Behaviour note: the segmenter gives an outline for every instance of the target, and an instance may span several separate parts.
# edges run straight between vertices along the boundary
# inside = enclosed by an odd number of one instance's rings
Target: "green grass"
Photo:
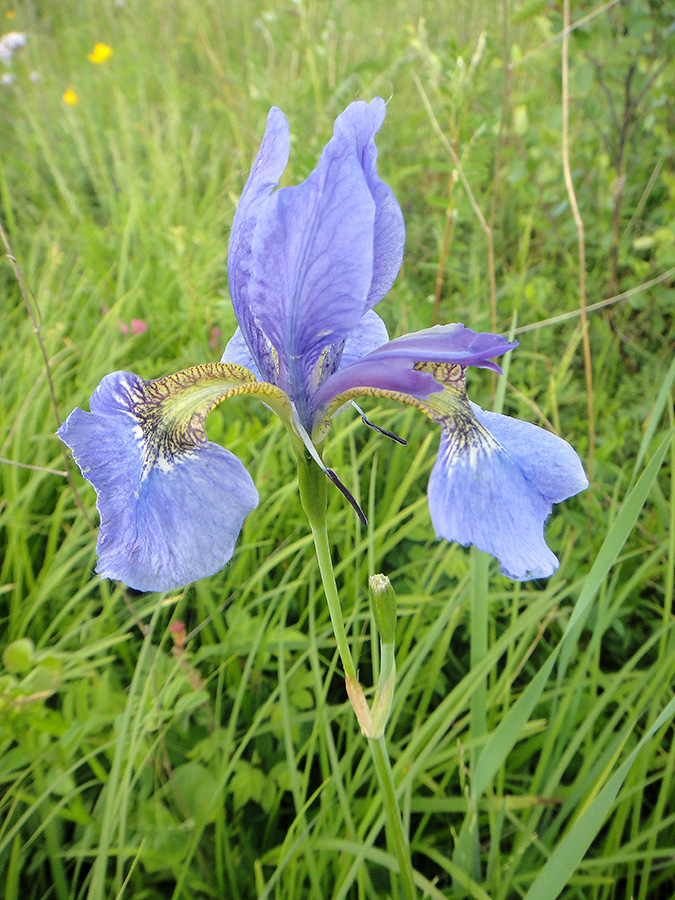
[[[149,379],[218,357],[235,324],[226,288],[227,238],[236,203],[273,103],[289,116],[293,143],[285,183],[297,183],[311,170],[338,114],[354,97],[389,99],[387,119],[379,139],[381,173],[394,188],[407,221],[403,272],[379,308],[393,335],[447,320],[491,328],[490,277],[486,236],[420,97],[420,84],[492,230],[498,329],[522,328],[504,380],[472,372],[471,398],[555,430],[590,459],[588,404],[580,323],[577,236],[561,171],[560,13],[544,3],[507,2],[507,77],[501,4],[299,2],[37,4],[24,0],[0,29],[26,31],[28,45],[14,56],[14,84],[0,88],[0,218],[33,297],[60,417],[83,405],[104,373],[127,368]],[[673,733],[675,533],[672,268],[675,264],[672,77],[667,48],[669,13],[637,3],[616,4],[573,32],[570,49],[570,162],[585,231],[588,304],[658,281],[589,316],[595,435],[592,487],[556,509],[546,532],[562,566],[547,582],[514,584],[489,564],[487,593],[476,593],[482,563],[466,550],[434,540],[425,494],[438,436],[413,411],[380,405],[369,410],[378,423],[408,438],[406,449],[386,442],[343,413],[326,444],[326,456],[369,514],[364,529],[336,491],[329,497],[329,524],[348,635],[364,686],[376,682],[378,653],[366,596],[369,573],[388,573],[398,595],[397,688],[387,736],[420,895],[431,898],[669,900],[675,892],[675,755]],[[0,264],[0,623],[4,653],[0,676],[0,880],[8,900],[275,898],[376,898],[399,895],[372,763],[349,705],[284,429],[262,405],[236,398],[209,417],[209,435],[241,457],[258,486],[262,504],[249,516],[230,566],[212,578],[166,595],[138,595],[95,577],[95,534],[73,492],[95,525],[94,495],[61,450],[44,360],[12,266]],[[97,40],[113,47],[111,60],[98,67],[86,59]],[[188,631],[184,651],[175,645],[169,627],[180,620]],[[487,630],[483,649],[469,638],[478,613]],[[120,331],[134,317],[149,325],[141,336]],[[573,21],[593,11],[585,2],[572,10]],[[80,98],[74,107],[60,99],[68,87]]]

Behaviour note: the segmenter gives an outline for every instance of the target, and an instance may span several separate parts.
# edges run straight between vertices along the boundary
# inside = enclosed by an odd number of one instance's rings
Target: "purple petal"
[[[277,379],[275,363],[269,348],[269,344],[249,300],[249,286],[252,270],[252,248],[253,234],[262,205],[276,187],[288,161],[290,139],[288,124],[281,110],[273,106],[269,113],[264,138],[239,201],[234,219],[229,243],[228,262],[228,279],[231,297],[236,316],[247,344],[265,380],[275,383]]]
[[[238,327],[232,337],[228,342],[221,358],[220,362],[239,365],[249,369],[255,376],[259,380],[264,380],[261,376],[256,363],[247,344],[241,328]]]
[[[587,488],[589,483],[578,455],[571,445],[560,437],[533,424],[500,414],[483,410],[472,402],[471,407],[478,420],[501,444],[529,481],[534,483],[545,498],[552,503],[560,503]]]
[[[369,310],[360,320],[356,327],[351,331],[345,343],[338,367],[343,368],[359,360],[376,349],[388,343],[389,339],[387,328],[383,320],[374,311]]]
[[[431,393],[443,390],[442,385],[437,382],[430,373],[414,370],[412,361],[395,359],[375,358],[370,354],[359,361],[339,370],[321,385],[312,399],[312,408],[316,411],[326,406],[334,400],[349,391],[357,391],[362,387],[367,394],[367,389],[373,389],[396,392],[419,398],[425,398]]]
[[[536,426],[493,413],[487,413],[472,404],[477,420],[472,423],[459,419],[444,426],[438,455],[429,483],[428,495],[432,520],[437,536],[488,552],[499,559],[502,573],[518,581],[550,576],[560,564],[544,540],[544,524],[551,511],[553,502],[558,502],[584,489],[588,484],[578,456],[568,443]]]
[[[374,311],[370,310],[365,314],[346,340],[330,346],[322,354],[312,374],[311,389],[314,390],[339,369],[356,361],[388,341],[388,334],[385,323]]]
[[[250,305],[288,372],[291,392],[296,400],[302,397],[309,382],[311,371],[324,348],[345,339],[362,317],[372,278],[374,204],[353,146],[343,139],[333,138],[324,150],[316,170],[300,185],[279,190],[262,205],[253,237],[252,254],[253,275],[249,284]]]
[[[412,367],[418,362],[434,362],[476,366],[501,371],[490,359],[516,347],[518,342],[509,343],[503,336],[486,333],[476,333],[460,324],[451,324],[432,328],[409,334],[393,340],[374,350],[360,360],[342,368],[323,383],[313,399],[313,408],[318,409],[345,392],[360,387],[369,387],[394,391],[422,398],[443,388],[429,373],[416,371]]]
[[[374,225],[372,280],[365,307],[369,310],[386,295],[393,284],[401,265],[405,240],[405,226],[402,212],[391,188],[381,180],[377,172],[377,160],[378,152],[374,137],[381,127],[386,113],[386,103],[380,98],[375,98],[370,104],[360,101],[351,104],[335,121],[334,135],[340,134],[353,143],[359,156],[367,183],[376,207]]]
[[[91,414],[76,408],[56,433],[70,447],[84,477],[95,487],[100,518],[97,572],[103,577],[118,579],[138,590],[166,591],[219,571],[230,559],[245,516],[258,504],[258,494],[250,477],[239,460],[227,450],[205,440],[175,449],[169,458],[165,452],[153,455],[148,465],[148,439],[135,413],[146,382],[130,372],[117,372],[105,377],[91,398]]]
[[[373,351],[370,358],[406,359],[418,362],[442,362],[487,368],[500,373],[502,369],[490,360],[518,346],[518,341],[510,342],[503,336],[490,333],[477,333],[459,323],[444,325],[439,325],[417,332],[407,334],[395,339],[385,346]]]

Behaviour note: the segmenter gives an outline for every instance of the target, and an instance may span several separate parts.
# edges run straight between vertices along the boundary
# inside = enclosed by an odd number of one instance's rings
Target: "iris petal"
[[[258,379],[262,379],[260,373],[244,336],[242,329],[238,327],[228,342],[226,346],[220,361],[222,363],[239,365],[249,369]]]
[[[500,414],[484,410],[471,402],[471,407],[477,419],[501,444],[529,481],[533,482],[544,497],[551,503],[559,503],[587,488],[589,483],[578,455],[571,445],[560,437],[533,424]]]
[[[428,499],[436,535],[466,546],[473,545],[499,558],[502,572],[517,581],[550,576],[559,564],[544,540],[544,524],[554,504],[581,491],[589,485],[577,454],[564,440],[533,425],[482,410],[467,400],[464,374],[467,364],[494,367],[488,358],[510,350],[514,346],[498,335],[477,334],[459,325],[431,329],[392,341],[327,379],[315,395],[319,410],[313,436],[317,441],[325,438],[330,418],[348,401],[362,394],[402,401],[417,408],[442,427],[441,447],[429,482]]]
[[[444,426],[437,460],[429,482],[428,495],[432,520],[437,536],[488,552],[499,559],[502,573],[517,580],[548,577],[558,568],[559,562],[544,540],[544,524],[552,509],[552,505],[584,489],[588,484],[577,454],[564,440],[536,426],[493,413],[487,413],[471,403],[476,418],[473,422],[461,419]]]
[[[277,190],[262,206],[253,236],[252,251],[252,273],[248,295],[251,306],[290,376],[290,389],[295,400],[302,406],[313,367],[324,348],[345,338],[361,319],[372,278],[373,226],[375,207],[353,148],[344,141],[332,139],[324,150],[316,170],[301,185]]]
[[[517,347],[518,341],[510,342],[500,334],[475,332],[459,323],[439,325],[430,328],[404,335],[373,351],[372,357],[378,359],[389,359],[413,360],[417,362],[442,362],[488,368],[499,373],[502,369],[490,359]]]
[[[383,99],[353,102],[336,120],[332,139],[324,149],[317,167],[303,184],[274,191],[288,157],[288,130],[286,120],[278,109],[271,110],[264,139],[239,205],[230,240],[229,279],[233,303],[241,331],[257,370],[268,381],[281,385],[290,394],[307,428],[311,423],[310,394],[326,375],[339,366],[342,346],[367,311],[391,288],[401,263],[405,236],[403,216],[393,193],[378,175],[375,137],[383,122],[386,108]],[[224,358],[244,360],[239,353]]]
[[[342,135],[354,144],[357,153],[361,158],[364,175],[376,207],[375,212],[373,244],[373,268],[372,279],[365,307],[369,310],[386,295],[393,284],[401,265],[405,240],[405,225],[400,207],[391,188],[379,176],[377,170],[378,151],[373,137],[383,125],[386,109],[385,101],[376,97],[370,104],[360,101],[351,104],[336,120],[334,131],[335,135]]]
[[[373,310],[369,310],[360,320],[356,327],[351,331],[345,343],[340,360],[339,368],[343,368],[359,360],[376,349],[388,343],[389,337],[387,328],[383,320]]]
[[[460,324],[451,324],[427,329],[400,337],[386,343],[350,365],[345,366],[323,383],[312,400],[314,408],[319,409],[335,402],[340,405],[346,400],[359,395],[359,388],[374,388],[422,398],[442,388],[429,372],[416,370],[414,365],[429,361],[487,368],[500,372],[499,366],[490,359],[516,347],[518,342],[509,342],[502,336],[489,333],[476,333]],[[348,399],[340,396],[348,392]]]
[[[206,440],[198,420],[170,437],[160,430],[148,431],[147,393],[149,384],[130,372],[117,372],[105,377],[92,397],[90,414],[76,408],[57,433],[70,448],[84,476],[95,486],[100,520],[97,572],[104,577],[115,578],[138,590],[168,590],[217,572],[230,559],[245,516],[258,504],[258,495],[251,478],[240,461],[231,452]]]
[[[233,222],[229,245],[228,260],[228,282],[235,314],[247,344],[265,380],[275,383],[277,379],[275,363],[267,340],[249,300],[249,285],[252,272],[252,239],[261,206],[277,186],[288,160],[290,141],[288,123],[280,109],[273,107],[269,113],[264,138],[241,196]]]
[[[322,353],[316,365],[312,376],[311,387],[315,389],[338,370],[359,360],[373,350],[388,342],[388,334],[386,326],[381,318],[374,311],[368,310],[345,341],[341,341],[326,348]]]

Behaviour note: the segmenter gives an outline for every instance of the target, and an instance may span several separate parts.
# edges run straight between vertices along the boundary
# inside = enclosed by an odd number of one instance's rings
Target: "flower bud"
[[[371,608],[377,630],[383,644],[393,644],[395,640],[395,635],[397,611],[396,595],[388,577],[382,574],[369,576]]]

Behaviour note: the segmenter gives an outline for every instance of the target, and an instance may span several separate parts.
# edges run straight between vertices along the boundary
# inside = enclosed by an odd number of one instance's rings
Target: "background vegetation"
[[[0,683],[0,876],[7,900],[49,898],[373,898],[397,895],[370,761],[348,705],[284,431],[263,406],[235,399],[209,419],[210,436],[241,456],[259,487],[261,506],[248,518],[232,564],[215,577],[167,595],[138,595],[94,576],[95,499],[53,436],[59,418],[86,401],[103,374],[124,367],[151,379],[218,356],[235,325],[226,282],[227,232],[270,105],[279,104],[290,119],[293,142],[286,184],[307,176],[339,112],[355,97],[389,99],[379,166],[403,205],[408,236],[402,273],[379,309],[393,333],[459,320],[477,330],[522,328],[506,381],[472,373],[472,399],[552,429],[574,443],[589,467],[591,489],[555,510],[546,534],[563,564],[548,582],[514,585],[491,566],[487,607],[488,654],[470,661],[469,620],[478,562],[464,549],[434,540],[424,493],[438,436],[408,410],[370,407],[378,422],[409,438],[407,449],[392,445],[343,414],[327,444],[326,456],[369,511],[365,530],[336,491],[330,498],[330,520],[343,601],[363,682],[371,685],[377,665],[366,596],[367,574],[386,571],[399,595],[398,690],[388,735],[420,886],[433,898],[671,898],[675,892],[675,751],[670,704],[675,667],[673,430],[675,213],[672,6],[652,0],[572,5],[569,41],[569,103],[562,103],[563,7],[547,1],[294,0],[25,3],[1,6],[0,28],[27,34],[0,88],[0,218],[33,295],[27,309],[9,260],[0,264],[0,622],[4,652]],[[584,290],[587,304],[616,301],[588,315],[588,348],[579,314]],[[576,223],[563,172],[565,147],[580,217]],[[87,59],[97,41],[114,51],[101,65]],[[470,862],[457,853],[467,833],[474,843]]]

